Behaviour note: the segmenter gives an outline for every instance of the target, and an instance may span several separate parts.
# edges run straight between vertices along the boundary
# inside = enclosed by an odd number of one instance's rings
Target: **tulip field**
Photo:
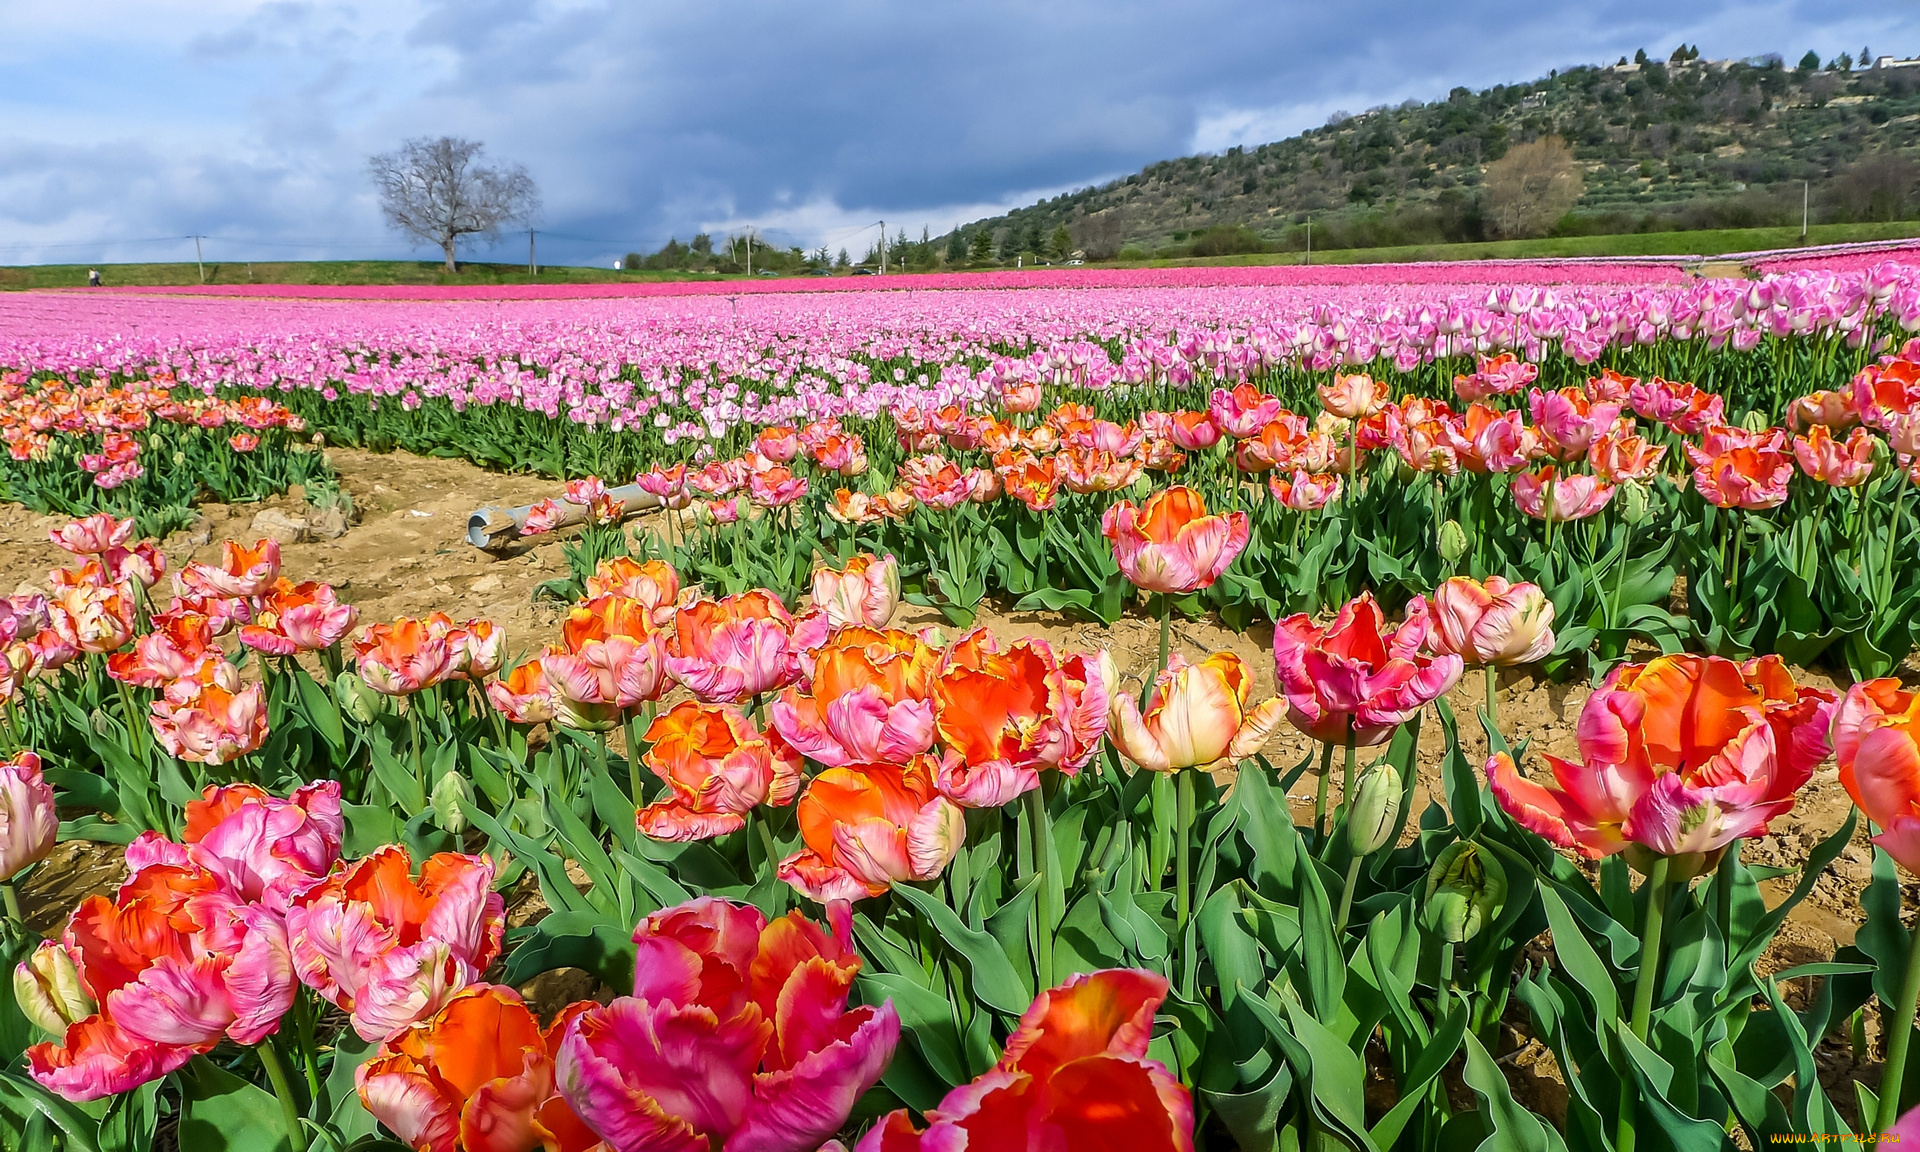
[[[1920,1139],[1919,928],[1904,917],[1920,843],[1920,267],[1879,263],[1719,281],[1624,265],[1517,265],[1316,283],[1164,273],[891,290],[427,300],[34,293],[0,297],[0,498],[50,516],[63,565],[0,602],[0,954],[0,1147],[67,1150],[945,1152],[960,1150],[1710,1150],[1814,1139]],[[551,493],[493,545],[512,556],[561,536],[565,563],[537,591],[550,628],[530,637],[454,611],[381,619],[267,538],[191,558],[172,542],[206,504],[236,505],[339,483],[329,449],[368,449],[549,477]],[[1846,851],[1872,853],[1844,947],[1786,964],[1775,938]],[[124,855],[124,877],[33,932],[18,895],[64,840]],[[1571,756],[1531,749],[1503,708],[1502,672],[1582,692]],[[1780,866],[1750,850],[1833,773],[1855,805]],[[986,627],[1017,614],[1158,635],[1150,659]],[[1517,1044],[1540,1045],[1565,1100],[1549,1114],[1516,1087]],[[1195,621],[1259,640],[1260,661],[1177,641]],[[1836,1049],[1864,1074],[1822,1077]]]

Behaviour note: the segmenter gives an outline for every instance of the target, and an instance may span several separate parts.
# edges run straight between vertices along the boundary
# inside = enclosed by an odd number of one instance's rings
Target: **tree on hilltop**
[[[395,152],[370,157],[368,164],[387,224],[422,243],[437,245],[444,251],[446,271],[457,273],[457,247],[464,237],[475,236],[497,241],[503,224],[530,220],[539,207],[538,189],[522,164],[494,166],[476,164],[485,146],[477,141],[446,137],[409,139]]]

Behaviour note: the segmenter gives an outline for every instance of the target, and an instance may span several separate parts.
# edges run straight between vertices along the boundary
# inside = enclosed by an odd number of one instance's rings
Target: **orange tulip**
[[[815,654],[809,692],[791,686],[772,702],[768,717],[782,738],[805,756],[828,767],[865,763],[901,763],[930,747],[934,737],[933,705],[929,700],[941,653],[907,632],[844,626]]]
[[[1106,730],[1110,684],[1098,664],[1078,655],[1061,662],[1043,639],[1019,639],[1002,651],[983,628],[952,645],[933,688],[937,733],[948,751],[940,773],[941,792],[966,807],[999,807],[1038,785],[1040,768],[1052,767],[1072,776],[1092,758]]]
[[[590,1000],[568,1006],[545,1031],[514,989],[484,984],[469,986],[450,999],[433,1018],[387,1042],[354,1074],[361,1100],[371,1114],[409,1146],[429,1152],[583,1152],[599,1143],[599,1137],[574,1114],[555,1086],[554,1057],[568,1027],[579,1013],[595,1006]]]
[[[777,874],[801,893],[817,901],[856,900],[884,893],[893,882],[932,879],[941,873],[965,841],[965,820],[960,808],[935,790],[933,758],[922,754],[903,766],[869,765],[830,768],[815,777],[797,804],[797,816],[805,847],[782,862]]]
[[[444,633],[436,636],[425,621],[404,618],[391,622],[371,625],[363,638],[354,645],[360,676],[369,686],[382,693],[395,696],[410,695],[443,682],[456,673],[458,654]]]
[[[669,786],[669,794],[636,814],[637,828],[644,834],[658,840],[684,841],[709,839],[744,827],[746,814],[761,803],[783,806],[792,803],[802,781],[800,756],[776,735],[762,734],[736,707],[683,701],[655,719],[645,736],[651,745],[644,757],[644,764]]]
[[[642,562],[623,556],[602,560],[585,583],[586,597],[591,598],[612,594],[638,601],[649,613],[654,624],[663,625],[669,621],[680,590],[680,578],[674,568],[664,560],[655,559]]]
[[[1318,391],[1323,407],[1327,413],[1340,418],[1351,420],[1363,419],[1380,411],[1387,404],[1388,393],[1385,385],[1362,373],[1336,376],[1333,384],[1319,386]]]
[[[1147,591],[1181,595],[1207,588],[1215,582],[1249,542],[1249,520],[1245,512],[1237,511],[1215,516],[1208,515],[1201,495],[1190,488],[1176,486],[1151,495],[1141,506],[1124,500],[1110,507],[1103,518],[1102,531],[1112,543],[1117,564],[1132,583]]]

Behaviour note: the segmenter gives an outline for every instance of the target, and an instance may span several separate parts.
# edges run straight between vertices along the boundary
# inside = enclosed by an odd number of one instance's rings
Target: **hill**
[[[1057,259],[1076,249],[1093,259],[1197,256],[1306,249],[1322,249],[1473,242],[1531,235],[1569,236],[1800,225],[1804,184],[1812,221],[1838,223],[1902,220],[1920,213],[1920,61],[1888,61],[1856,71],[1845,56],[1823,70],[1812,54],[1791,68],[1775,56],[1744,61],[1704,60],[1684,47],[1671,58],[1577,68],[1528,83],[1451,91],[1444,100],[1373,109],[1278,142],[1155,163],[1135,174],[964,226],[936,242],[949,262],[1013,261],[1019,254]],[[1566,141],[1579,177],[1577,200],[1544,228],[1497,227],[1489,213],[1487,170],[1517,145],[1549,137]]]

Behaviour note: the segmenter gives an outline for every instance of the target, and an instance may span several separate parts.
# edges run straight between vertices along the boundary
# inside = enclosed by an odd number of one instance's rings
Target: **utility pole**
[[[753,233],[752,226],[748,226],[746,230],[746,273],[750,278],[752,274],[752,265],[751,261],[752,255]]]
[[[882,275],[887,273],[887,237],[884,218],[879,221],[880,235],[880,271]]]
[[[196,249],[196,261],[199,271],[199,281],[203,286],[206,282],[201,242],[205,238],[197,234],[191,237],[195,241]]]
[[[1311,264],[1311,217],[1309,216],[1306,221],[1306,246],[1303,264]]]
[[[537,278],[538,270],[535,243],[535,231],[531,227],[528,231],[529,237],[529,275]]]
[[[1800,241],[1803,245],[1807,243],[1808,237],[1809,204],[1810,198],[1810,181],[1803,180],[1803,217]]]

